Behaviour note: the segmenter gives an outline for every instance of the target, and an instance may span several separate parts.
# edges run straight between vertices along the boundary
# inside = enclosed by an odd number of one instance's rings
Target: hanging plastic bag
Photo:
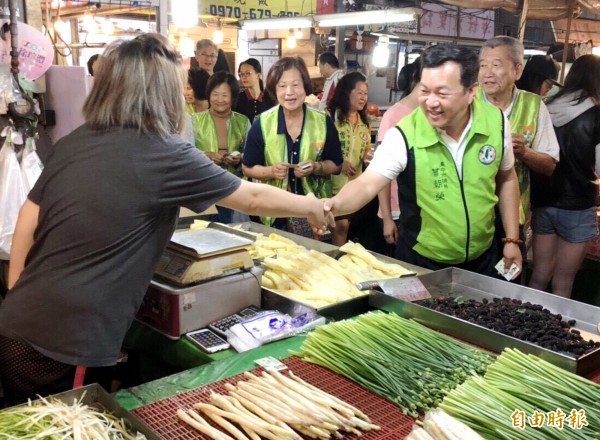
[[[28,138],[25,143],[25,147],[23,153],[20,164],[24,186],[27,193],[33,188],[43,169],[43,165],[38,155],[37,156],[35,141],[33,138]]]
[[[8,260],[10,255],[10,250],[12,239],[20,208],[26,199],[26,192],[19,163],[16,154],[12,140],[12,130],[8,130],[5,134],[3,130],[2,136],[6,135],[6,139],[0,151],[0,259]]]

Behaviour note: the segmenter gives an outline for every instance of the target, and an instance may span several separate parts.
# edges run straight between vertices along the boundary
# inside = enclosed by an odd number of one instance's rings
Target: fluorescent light
[[[281,17],[283,18],[260,19],[240,20],[241,29],[248,30],[282,29],[303,28],[310,28],[314,25],[311,17]]]
[[[406,8],[402,9],[392,9],[378,10],[362,11],[321,15],[317,16],[318,25],[321,27],[326,27],[349,26],[388,23],[392,23],[405,22],[414,20],[414,10],[411,8]]]

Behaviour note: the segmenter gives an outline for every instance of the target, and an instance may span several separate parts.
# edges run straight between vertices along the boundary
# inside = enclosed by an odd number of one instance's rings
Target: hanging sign
[[[198,6],[201,16],[207,16],[229,18],[237,20],[258,19],[293,16],[307,16],[314,13],[327,13],[334,12],[334,0],[314,0],[306,1],[272,0],[214,0],[204,1],[198,1]]]
[[[51,42],[39,31],[35,28],[24,23],[18,21],[17,28],[19,72],[23,77],[29,80],[34,80],[40,77],[50,68],[53,58],[53,50]],[[9,37],[0,41],[0,64],[11,64],[11,42]]]
[[[425,11],[420,18],[420,34],[435,35],[456,38],[470,38],[484,40],[493,37],[494,27],[494,10],[470,9],[459,8],[452,6],[442,5],[430,3],[422,3],[422,7]],[[459,26],[457,30],[457,15]]]

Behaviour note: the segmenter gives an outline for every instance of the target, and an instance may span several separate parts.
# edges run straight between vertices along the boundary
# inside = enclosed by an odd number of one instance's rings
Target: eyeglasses
[[[244,77],[248,77],[257,72],[252,71],[248,71],[246,72],[240,72],[238,73],[240,78]]]
[[[217,54],[210,54],[204,53],[200,53],[201,56],[209,58],[217,58]]]

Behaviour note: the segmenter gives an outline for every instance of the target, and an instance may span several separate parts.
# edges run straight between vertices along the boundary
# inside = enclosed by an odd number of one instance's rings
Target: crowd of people
[[[569,297],[574,277],[583,260],[588,243],[596,234],[595,208],[597,201],[596,164],[597,124],[593,119],[598,97],[593,55],[583,56],[567,76],[564,88],[545,103],[544,98],[554,86],[563,87],[557,81],[560,69],[551,56],[536,55],[525,61],[523,44],[515,38],[500,35],[485,41],[479,51],[444,45],[426,50],[417,60],[402,67],[396,85],[402,98],[384,113],[377,135],[377,144],[371,146],[371,127],[366,112],[368,100],[368,79],[359,72],[344,73],[336,56],[330,52],[320,53],[317,65],[325,83],[314,109],[304,100],[312,91],[307,69],[300,58],[282,58],[268,71],[264,87],[260,62],[251,58],[239,64],[238,73],[241,90],[228,110],[232,122],[240,114],[246,115],[250,127],[245,135],[237,134],[240,162],[223,164],[205,125],[195,131],[195,145],[235,174],[298,194],[312,193],[326,201],[336,219],[332,229],[332,243],[341,247],[350,238],[348,234],[356,211],[377,196],[379,206],[378,219],[360,219],[360,227],[379,230],[389,248],[384,251],[404,261],[435,269],[450,266],[463,267],[493,276],[501,276],[495,266],[503,257],[506,270],[515,263],[520,277],[528,263],[533,263],[530,285]],[[311,237],[311,227],[301,219],[261,217],[256,221]],[[199,41],[196,58],[198,66],[210,73],[218,48]],[[580,67],[585,60],[588,76]],[[194,121],[211,119],[195,115]],[[377,145],[378,153],[370,160]]]
[[[331,227],[334,244],[344,244],[356,210],[378,197],[383,235],[398,260],[435,270],[453,266],[499,278],[497,262],[521,272],[528,257],[525,241],[529,224],[533,232],[533,287],[568,297],[589,241],[596,236],[597,177],[600,170],[600,57],[585,54],[575,61],[561,90],[545,103],[543,97],[557,82],[558,66],[546,57],[524,62],[522,43],[511,37],[493,37],[478,51],[450,44],[431,45],[399,74],[404,97],[385,113],[380,127],[376,152],[372,155],[371,130],[365,109],[368,101],[368,79],[359,72],[344,73],[333,53],[320,54],[318,66],[326,82],[317,109],[305,103],[313,88],[307,67],[300,57],[283,57],[270,68],[263,83],[261,63],[251,58],[238,64],[238,79],[226,69],[217,67],[220,51],[210,40],[200,40],[186,81],[182,74],[182,60],[171,43],[160,34],[143,34],[129,41],[113,42],[94,65],[94,84],[83,110],[87,122],[54,145],[43,172],[22,208],[13,239],[8,282],[9,292],[0,307],[0,376],[8,405],[69,389],[77,382],[107,384],[125,335],[141,303],[155,266],[174,230],[180,205],[199,213],[216,203],[218,221],[231,222],[250,217],[267,225],[312,237]]]

